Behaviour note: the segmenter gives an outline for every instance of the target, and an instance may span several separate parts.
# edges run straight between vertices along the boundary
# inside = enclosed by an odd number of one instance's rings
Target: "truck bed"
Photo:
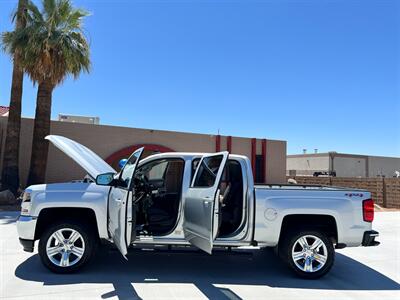
[[[332,191],[344,191],[348,190],[352,191],[356,191],[369,192],[366,190],[361,189],[346,187],[331,186],[321,185],[311,185],[291,184],[256,184],[254,185],[255,189],[263,189],[284,190],[317,190],[321,191],[325,190]]]

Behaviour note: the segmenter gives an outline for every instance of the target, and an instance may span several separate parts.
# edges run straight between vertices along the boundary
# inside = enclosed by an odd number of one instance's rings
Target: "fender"
[[[71,183],[66,183],[48,184],[36,185],[26,188],[32,192],[31,197],[32,201],[31,216],[38,217],[42,210],[48,208],[88,208],[94,211],[97,223],[98,234],[100,238],[108,239],[107,220],[107,204],[110,187],[104,186],[99,186],[93,183],[75,182]]]

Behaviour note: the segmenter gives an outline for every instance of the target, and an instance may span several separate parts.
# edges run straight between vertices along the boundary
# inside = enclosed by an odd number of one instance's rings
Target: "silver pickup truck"
[[[371,229],[374,216],[374,204],[368,191],[330,187],[286,185],[254,185],[250,162],[247,157],[223,152],[210,154],[202,153],[169,153],[157,154],[141,159],[143,148],[137,150],[128,159],[120,172],[116,171],[90,149],[65,137],[51,135],[46,138],[86,170],[88,177],[84,180],[69,183],[41,184],[28,187],[23,194],[21,213],[17,225],[20,241],[25,251],[33,252],[35,240],[39,240],[38,250],[42,263],[53,272],[68,273],[81,269],[90,259],[99,245],[106,240],[113,242],[125,258],[129,247],[182,246],[194,246],[211,254],[213,249],[217,247],[228,249],[253,246],[259,248],[273,247],[281,258],[300,276],[311,279],[321,277],[330,270],[334,262],[335,248],[362,246],[374,246],[380,243],[374,240],[379,234]]]

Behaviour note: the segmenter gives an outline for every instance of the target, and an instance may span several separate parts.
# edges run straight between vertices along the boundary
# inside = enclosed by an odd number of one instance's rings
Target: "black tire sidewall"
[[[288,264],[292,268],[296,274],[303,278],[308,279],[316,279],[321,277],[325,275],[332,267],[334,262],[335,256],[335,252],[334,247],[332,242],[325,234],[318,231],[306,230],[299,230],[287,235],[284,242],[282,246],[281,256]],[[317,237],[321,239],[325,245],[327,249],[328,255],[327,260],[325,264],[321,269],[316,272],[309,273],[301,270],[296,266],[292,258],[292,249],[294,244],[300,237],[305,235],[312,235]]]
[[[75,272],[79,270],[90,261],[94,253],[95,245],[96,247],[94,236],[92,232],[85,226],[79,223],[71,221],[71,222],[65,221],[60,223],[54,224],[48,227],[42,235],[39,241],[39,245],[38,250],[40,258],[43,264],[51,271],[57,273],[71,273]],[[52,234],[58,230],[65,228],[70,228],[75,230],[79,232],[83,239],[85,244],[85,248],[84,253],[82,257],[77,263],[72,266],[66,267],[61,267],[56,265],[51,262],[47,255],[46,250],[46,245],[48,240]]]

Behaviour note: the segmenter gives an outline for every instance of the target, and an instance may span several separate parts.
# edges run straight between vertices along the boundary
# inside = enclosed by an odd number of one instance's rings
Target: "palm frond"
[[[44,22],[44,19],[42,14],[37,6],[31,1],[27,1],[26,7],[27,13],[27,21],[28,23],[37,22]]]
[[[39,10],[31,1],[27,6],[27,24],[25,28],[11,32],[4,32],[1,38],[3,49],[9,53],[20,52],[22,57],[21,63],[29,76],[34,82],[39,82],[47,81],[55,85],[59,84],[70,74],[76,79],[81,72],[90,72],[90,52],[89,45],[82,29],[82,22],[84,18],[89,15],[85,10],[73,8],[69,0],[43,0],[43,9]]]

